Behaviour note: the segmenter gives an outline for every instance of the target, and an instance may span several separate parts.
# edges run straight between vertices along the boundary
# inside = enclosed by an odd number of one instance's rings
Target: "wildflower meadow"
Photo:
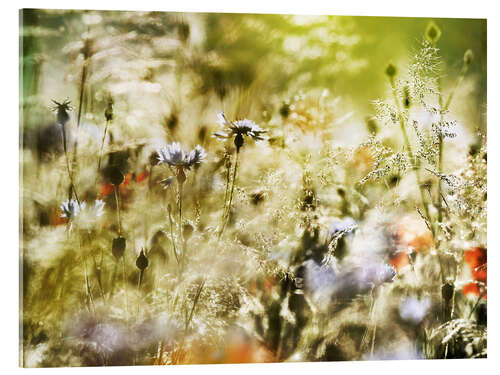
[[[25,9],[20,11],[20,194],[21,206],[20,261],[21,267],[20,356],[23,367],[208,364],[262,362],[358,361],[363,360],[481,358],[487,357],[487,239],[486,21],[477,19],[440,19],[254,14],[188,13]]]

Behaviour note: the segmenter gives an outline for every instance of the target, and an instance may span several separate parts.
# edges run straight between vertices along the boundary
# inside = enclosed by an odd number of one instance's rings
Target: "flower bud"
[[[472,51],[472,50],[469,49],[465,52],[464,57],[464,64],[467,66],[469,66],[473,60],[474,59],[474,55]]]
[[[149,261],[147,257],[145,256],[144,251],[145,250],[141,250],[140,254],[137,259],[136,261],[136,265],[138,269],[142,271],[146,269],[148,267],[149,263]]]
[[[107,106],[105,110],[105,117],[106,121],[112,121],[114,116],[113,107],[113,99],[110,97],[108,100]]]
[[[119,237],[113,239],[112,244],[112,252],[113,256],[117,259],[123,257],[126,246],[126,239],[123,237],[119,236]]]
[[[426,39],[432,44],[436,44],[439,39],[441,35],[441,31],[437,25],[433,22],[431,22],[427,27],[425,34]]]
[[[385,71],[386,75],[390,78],[392,78],[397,74],[397,70],[395,66],[391,63],[389,63]]]

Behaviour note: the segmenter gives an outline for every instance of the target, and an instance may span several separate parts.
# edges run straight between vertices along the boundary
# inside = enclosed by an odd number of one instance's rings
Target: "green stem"
[[[232,202],[234,193],[235,182],[236,180],[237,172],[239,157],[239,150],[237,150],[236,153],[232,179],[231,188],[229,196],[229,200],[223,221],[223,225],[220,232],[219,233],[219,239],[220,239],[222,235],[229,220],[230,215],[232,206]]]

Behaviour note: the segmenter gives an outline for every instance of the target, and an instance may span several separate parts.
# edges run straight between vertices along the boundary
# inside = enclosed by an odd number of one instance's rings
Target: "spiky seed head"
[[[386,74],[389,78],[393,78],[397,73],[397,68],[391,63],[390,62],[386,68],[385,72]]]
[[[71,108],[70,104],[71,102],[67,99],[61,103],[58,102],[54,100],[52,100],[55,106],[51,109],[56,112],[57,112],[57,123],[63,126],[69,121],[70,117],[68,113],[72,108]]]
[[[441,31],[439,27],[433,22],[432,22],[428,24],[425,34],[426,38],[431,44],[435,45],[440,38],[441,34]]]
[[[149,261],[145,254],[143,249],[142,249],[136,261],[136,265],[138,269],[142,271],[146,269],[148,267],[149,263]]]
[[[119,237],[113,239],[112,244],[112,253],[113,255],[117,260],[123,257],[126,247],[126,239],[123,237],[119,236]]]

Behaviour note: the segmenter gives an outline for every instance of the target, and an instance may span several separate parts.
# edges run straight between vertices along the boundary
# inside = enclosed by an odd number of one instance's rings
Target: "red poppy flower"
[[[149,175],[149,172],[146,170],[136,175],[136,181],[139,183],[146,179]]]
[[[463,294],[472,294],[479,295],[484,292],[483,298],[486,299],[486,294],[484,288],[487,283],[487,249],[480,247],[475,247],[464,252],[464,261],[469,265],[472,276],[474,281],[463,286]]]

